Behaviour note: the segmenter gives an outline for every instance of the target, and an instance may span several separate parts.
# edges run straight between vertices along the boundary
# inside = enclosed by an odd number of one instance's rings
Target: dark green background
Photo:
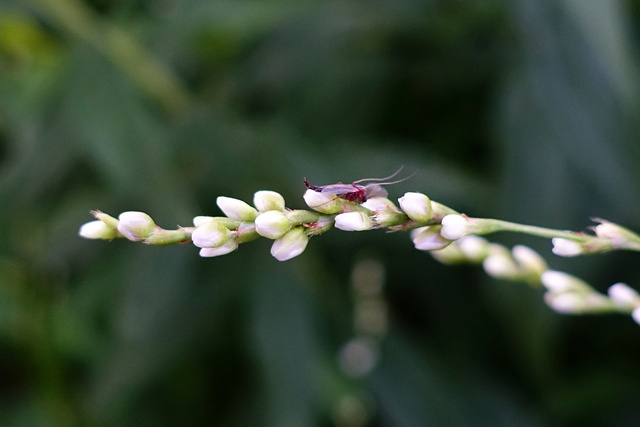
[[[244,0],[0,0],[0,417],[2,426],[360,426],[356,417],[335,417],[336,408],[350,396],[363,404],[371,426],[640,426],[640,328],[626,315],[572,317],[555,314],[543,304],[541,292],[528,286],[491,280],[477,267],[446,267],[414,248],[407,234],[332,232],[312,239],[303,255],[283,264],[269,256],[269,242],[261,238],[224,257],[202,260],[193,246],[151,247],[119,240],[110,243],[80,239],[76,232],[94,208],[116,215],[127,210],[144,210],[166,229],[189,224],[195,215],[219,215],[214,199],[220,195],[251,201],[254,190],[281,191],[291,208],[302,208],[303,176],[318,184],[387,175],[402,165],[417,176],[390,189],[392,199],[416,190],[469,215],[492,217],[562,229],[585,229],[591,217],[603,217],[639,231],[639,2],[595,0],[438,1],[434,0]],[[389,329],[382,343],[379,363],[369,375],[351,379],[340,370],[336,355],[354,334],[350,272],[359,260],[372,258],[385,266]],[[602,291],[618,280],[640,289],[639,255],[619,253],[573,259],[553,257],[548,240],[496,234],[502,244],[525,243],[540,251],[555,269],[570,271]]]

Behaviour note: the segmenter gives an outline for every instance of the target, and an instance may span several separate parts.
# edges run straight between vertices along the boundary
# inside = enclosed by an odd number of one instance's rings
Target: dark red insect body
[[[317,186],[310,184],[306,177],[303,181],[308,189],[318,192],[336,195],[343,199],[360,204],[365,202],[368,198],[375,197],[386,197],[389,193],[381,186],[398,183],[406,180],[412,177],[415,173],[405,178],[391,182],[385,182],[362,185],[358,184],[366,181],[383,181],[391,178],[397,175],[402,169],[402,167],[393,174],[384,178],[377,178],[361,179],[349,184],[344,184],[340,182],[333,184],[321,186]]]

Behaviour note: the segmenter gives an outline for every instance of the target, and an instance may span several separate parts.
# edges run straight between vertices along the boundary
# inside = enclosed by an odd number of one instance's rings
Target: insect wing
[[[388,196],[388,192],[385,188],[378,184],[370,184],[366,186],[365,187],[366,192],[366,196],[367,198],[378,197],[384,197]]]
[[[342,195],[356,192],[364,190],[365,187],[357,185],[349,184],[334,184],[330,185],[322,186],[320,192],[328,194]]]

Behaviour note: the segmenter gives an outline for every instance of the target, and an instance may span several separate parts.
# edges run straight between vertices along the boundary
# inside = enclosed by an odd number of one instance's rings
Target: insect
[[[368,178],[357,180],[350,184],[344,184],[340,182],[333,184],[321,186],[312,185],[305,177],[303,181],[306,187],[311,190],[322,193],[335,195],[348,201],[355,202],[360,204],[365,202],[368,198],[375,197],[385,197],[389,194],[382,186],[389,185],[405,181],[415,175],[415,172],[409,176],[392,182],[385,182],[373,183],[365,185],[360,184],[369,181],[385,181],[394,177],[404,168],[400,167],[397,171],[388,177],[380,178]]]

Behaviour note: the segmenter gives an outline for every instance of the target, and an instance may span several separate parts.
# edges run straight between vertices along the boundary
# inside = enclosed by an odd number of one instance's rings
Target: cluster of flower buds
[[[80,235],[84,238],[109,240],[120,237],[133,241],[154,245],[181,243],[190,241],[200,249],[200,257],[213,257],[227,254],[236,250],[240,244],[262,237],[274,240],[270,253],[281,262],[300,255],[305,249],[310,236],[322,233],[331,228],[333,223],[332,218],[308,211],[287,209],[283,197],[278,193],[271,191],[259,191],[255,193],[252,206],[243,201],[227,197],[218,197],[216,203],[225,215],[220,217],[204,216],[194,217],[194,227],[181,227],[176,230],[165,230],[156,225],[150,216],[142,212],[127,212],[120,214],[117,219],[99,211],[92,212],[96,220],[83,225],[80,230]]]
[[[261,237],[273,240],[271,254],[282,262],[300,255],[306,248],[310,237],[326,232],[334,226],[342,231],[360,231],[384,228],[394,231],[411,230],[411,237],[415,247],[420,250],[430,251],[434,257],[444,263],[474,263],[482,265],[487,274],[496,278],[529,283],[546,288],[545,300],[550,307],[561,313],[632,312],[635,320],[640,321],[640,299],[634,291],[620,283],[612,286],[608,296],[599,293],[582,281],[565,273],[550,270],[541,256],[528,247],[519,245],[510,250],[501,245],[492,243],[480,236],[499,231],[523,233],[552,239],[554,254],[565,256],[598,253],[616,249],[640,250],[640,236],[625,228],[605,220],[598,220],[592,235],[518,224],[494,219],[469,217],[430,199],[422,193],[408,192],[398,199],[398,206],[386,197],[365,197],[365,187],[349,186],[338,188],[345,193],[336,194],[326,191],[327,187],[313,187],[309,185],[303,199],[313,211],[288,209],[281,194],[271,191],[259,191],[254,194],[253,206],[241,200],[228,197],[218,197],[216,201],[225,216],[199,216],[194,218],[192,227],[180,227],[175,230],[161,229],[145,212],[125,212],[115,218],[99,211],[92,212],[96,220],[83,225],[79,234],[85,238],[109,240],[119,238],[154,245],[163,245],[191,242],[199,248],[201,257],[215,257],[233,252],[242,244]],[[336,186],[330,190],[337,192]]]
[[[618,283],[610,287],[607,295],[601,294],[584,281],[567,273],[549,269],[548,265],[536,251],[524,245],[516,245],[510,250],[505,246],[490,242],[482,237],[472,235],[458,239],[441,249],[430,252],[435,259],[446,264],[480,264],[488,275],[497,279],[529,283],[534,286],[542,286],[546,291],[544,297],[546,304],[556,312],[564,314],[596,314],[613,312],[624,313],[631,313],[633,320],[640,324],[640,295],[626,284]]]

